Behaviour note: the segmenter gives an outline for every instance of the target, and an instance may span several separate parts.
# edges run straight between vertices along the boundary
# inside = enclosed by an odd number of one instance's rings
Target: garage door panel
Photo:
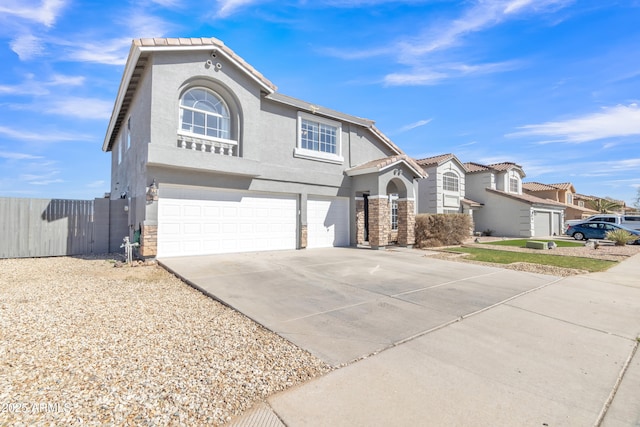
[[[547,236],[551,235],[551,212],[546,212],[534,211],[534,236]]]
[[[309,197],[307,205],[308,248],[313,248],[339,246],[349,246],[350,242],[349,229],[349,199],[340,197],[325,198],[313,197]]]
[[[159,202],[158,257],[237,252],[263,250],[296,249],[297,244],[297,198],[292,195],[281,195],[245,192],[230,192],[218,190],[167,187],[161,189]],[[176,197],[171,199],[165,195]],[[260,222],[256,223],[258,217]]]

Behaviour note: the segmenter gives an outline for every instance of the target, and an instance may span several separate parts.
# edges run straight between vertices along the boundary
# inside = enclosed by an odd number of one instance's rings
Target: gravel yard
[[[108,259],[54,258],[0,260],[0,426],[64,425],[180,425],[189,426],[222,424],[251,407],[253,403],[271,394],[328,372],[330,368],[321,361],[238,313],[198,292],[157,266],[115,268]]]

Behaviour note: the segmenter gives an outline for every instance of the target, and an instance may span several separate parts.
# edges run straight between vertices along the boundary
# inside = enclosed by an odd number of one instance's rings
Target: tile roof
[[[473,162],[463,163],[467,173],[472,173],[490,171],[500,172],[509,170],[513,168],[516,168],[520,170],[522,177],[526,176],[521,166],[515,163],[511,162],[504,162],[487,165],[485,165]]]
[[[484,204],[479,202],[477,202],[467,198],[462,198],[461,201],[464,204],[469,205],[473,207],[479,207],[484,206]]]
[[[455,157],[453,154],[449,153],[450,154],[444,154],[416,160],[416,163],[422,166],[439,165]]]
[[[517,167],[521,169],[521,166],[517,165],[516,163],[510,162],[501,162],[503,163],[499,163],[488,165],[489,167],[494,169],[498,171],[505,171],[510,169],[513,167]]]
[[[374,172],[381,171],[395,164],[403,162],[408,164],[413,169],[419,177],[425,177],[425,174],[421,166],[416,163],[412,158],[404,154],[400,155],[396,155],[370,161],[360,165],[351,168],[346,171],[348,175],[357,175],[359,171],[365,173],[369,171]]]
[[[525,190],[532,191],[543,191],[555,190],[559,189],[553,186],[537,182],[528,182],[522,184],[522,188]]]
[[[229,48],[220,40],[211,36],[210,38],[149,38],[133,39],[132,46],[138,47],[142,50],[149,49],[156,50],[160,50],[164,48],[168,50],[173,49],[189,48],[202,49],[211,48],[220,50],[240,65],[254,77],[275,92],[278,88],[267,79],[251,65]]]
[[[591,200],[595,200],[596,198],[592,196],[584,195],[577,193],[575,194],[574,195],[574,199],[587,200],[587,201]]]
[[[573,186],[570,182],[565,182],[567,183],[548,184],[551,186],[560,189],[565,190],[569,190],[574,187]]]
[[[520,194],[515,194],[489,188],[486,188],[485,190],[499,195],[522,201],[531,204],[541,204],[553,206],[558,207],[564,208],[568,207],[565,204],[554,201],[553,200],[540,198],[526,193]]]
[[[472,162],[468,162],[463,164],[467,172],[469,173],[492,170],[491,169],[491,168],[487,166]]]

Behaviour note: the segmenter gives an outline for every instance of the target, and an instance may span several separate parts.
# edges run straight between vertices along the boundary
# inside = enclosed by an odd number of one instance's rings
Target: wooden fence
[[[45,199],[0,198],[0,258],[40,257],[96,254],[121,251],[119,246],[124,236],[129,236],[128,214],[124,207],[128,200],[113,200],[105,199],[83,200]]]

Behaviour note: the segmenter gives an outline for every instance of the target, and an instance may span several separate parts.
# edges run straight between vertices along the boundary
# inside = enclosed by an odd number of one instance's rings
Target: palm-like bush
[[[608,231],[606,234],[606,239],[614,242],[616,246],[621,246],[625,245],[629,242],[634,240],[635,238],[633,235],[625,230],[618,229],[616,230]]]

